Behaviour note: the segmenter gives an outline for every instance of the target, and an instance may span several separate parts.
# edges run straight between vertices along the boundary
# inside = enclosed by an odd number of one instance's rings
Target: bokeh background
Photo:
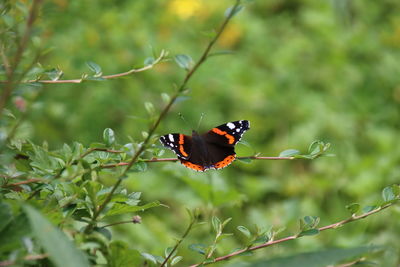
[[[144,201],[159,200],[169,207],[152,209],[140,214],[144,218],[141,225],[114,227],[116,237],[126,240],[133,248],[160,255],[164,248],[174,244],[174,238],[182,234],[188,221],[185,208],[200,207],[206,222],[214,214],[223,219],[233,217],[226,230],[236,234],[222,241],[217,251],[221,256],[245,242],[235,226],[285,228],[282,237],[298,231],[298,219],[306,215],[320,216],[322,226],[348,217],[347,205],[354,202],[369,206],[380,201],[382,188],[400,181],[400,104],[400,2],[396,0],[367,1],[347,0],[274,0],[266,1],[256,0],[247,2],[245,9],[236,16],[220,39],[214,51],[234,51],[231,55],[210,57],[189,83],[190,91],[176,104],[157,130],[157,134],[180,132],[189,134],[204,112],[205,116],[200,127],[201,131],[229,121],[248,118],[252,128],[243,136],[249,146],[238,144],[237,151],[241,157],[258,152],[265,156],[275,156],[285,149],[294,148],[306,152],[309,144],[316,139],[331,143],[334,157],[324,157],[316,160],[236,162],[224,170],[195,173],[175,163],[151,163],[145,173],[131,175],[124,184],[130,191],[141,191]],[[155,51],[166,49],[171,55],[188,54],[196,61],[209,41],[209,34],[220,25],[226,8],[234,3],[228,0],[110,1],[80,1],[55,0],[45,3],[41,18],[43,45],[53,48],[41,62],[44,67],[58,67],[64,71],[64,79],[74,79],[89,71],[86,62],[93,61],[101,66],[104,74],[120,73],[143,65],[143,61]],[[81,142],[87,145],[101,140],[103,129],[109,127],[114,130],[120,143],[142,139],[141,132],[149,127],[143,102],[152,102],[158,111],[163,107],[161,93],[174,93],[174,84],[179,84],[185,74],[172,60],[158,65],[152,70],[119,79],[79,84],[47,85],[19,132],[37,143],[47,141],[52,149],[57,149],[64,143]],[[383,253],[371,258],[383,266],[399,265],[400,208],[394,207],[375,216],[319,235],[289,242],[256,252],[251,259],[269,258],[334,247],[352,247],[371,244],[387,246]],[[186,247],[190,243],[211,244],[213,236],[211,226],[205,225],[194,230],[179,252],[184,258],[184,263],[197,263],[202,257]],[[179,118],[178,113],[185,115],[187,124]],[[172,153],[166,151],[165,157],[173,157]]]

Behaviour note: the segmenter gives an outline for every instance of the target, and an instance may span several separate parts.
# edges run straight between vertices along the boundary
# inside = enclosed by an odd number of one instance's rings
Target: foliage
[[[0,5],[0,87],[0,266],[18,265],[71,266],[105,265],[110,266],[179,266],[211,264],[230,259],[229,266],[291,266],[300,262],[308,266],[325,266],[344,262],[350,265],[376,263],[383,266],[397,266],[400,261],[398,209],[400,148],[398,140],[400,89],[400,30],[399,3],[392,0],[364,3],[344,0],[326,1],[241,1],[181,0],[159,1],[23,1],[5,0]],[[195,173],[175,163],[157,141],[160,135],[175,131],[184,132],[187,127],[175,114],[182,113],[188,122],[194,122],[205,111],[204,129],[229,121],[248,118],[252,128],[236,148],[240,160],[223,170]]]

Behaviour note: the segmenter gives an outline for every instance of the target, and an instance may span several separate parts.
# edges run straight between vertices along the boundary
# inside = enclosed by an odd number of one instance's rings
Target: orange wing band
[[[181,160],[181,163],[188,168],[198,171],[202,171],[201,172],[205,170],[206,169],[202,166],[196,164],[190,163],[191,162]]]
[[[235,138],[233,136],[229,134],[225,131],[223,131],[217,128],[213,128],[212,131],[217,134],[220,135],[224,136],[228,139],[228,143],[231,144],[233,144],[235,142]]]
[[[230,155],[228,156],[224,159],[221,161],[217,162],[214,166],[217,170],[218,169],[224,168],[229,165],[235,160],[236,156],[237,155]]]
[[[181,154],[185,157],[188,157],[188,155],[185,151],[183,146],[184,142],[184,136],[185,135],[181,134],[179,136],[179,150]]]

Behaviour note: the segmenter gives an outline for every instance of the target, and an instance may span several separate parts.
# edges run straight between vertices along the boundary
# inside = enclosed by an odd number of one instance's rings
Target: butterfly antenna
[[[187,126],[191,129],[193,129],[188,123],[182,113],[178,113],[178,115]]]
[[[201,124],[203,118],[205,114],[203,113],[202,112],[197,126],[196,130],[198,130]]]

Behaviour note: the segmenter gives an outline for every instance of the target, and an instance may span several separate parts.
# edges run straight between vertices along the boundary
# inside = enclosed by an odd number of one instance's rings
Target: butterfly
[[[161,136],[159,140],[166,147],[176,153],[178,158],[183,165],[191,169],[198,171],[205,171],[209,169],[221,169],[231,164],[236,158],[236,154],[234,150],[236,143],[240,140],[242,136],[250,127],[249,121],[245,120],[240,120],[223,124],[213,128],[206,133],[200,135],[196,131],[192,130],[192,136],[190,136],[178,133],[172,133]]]

